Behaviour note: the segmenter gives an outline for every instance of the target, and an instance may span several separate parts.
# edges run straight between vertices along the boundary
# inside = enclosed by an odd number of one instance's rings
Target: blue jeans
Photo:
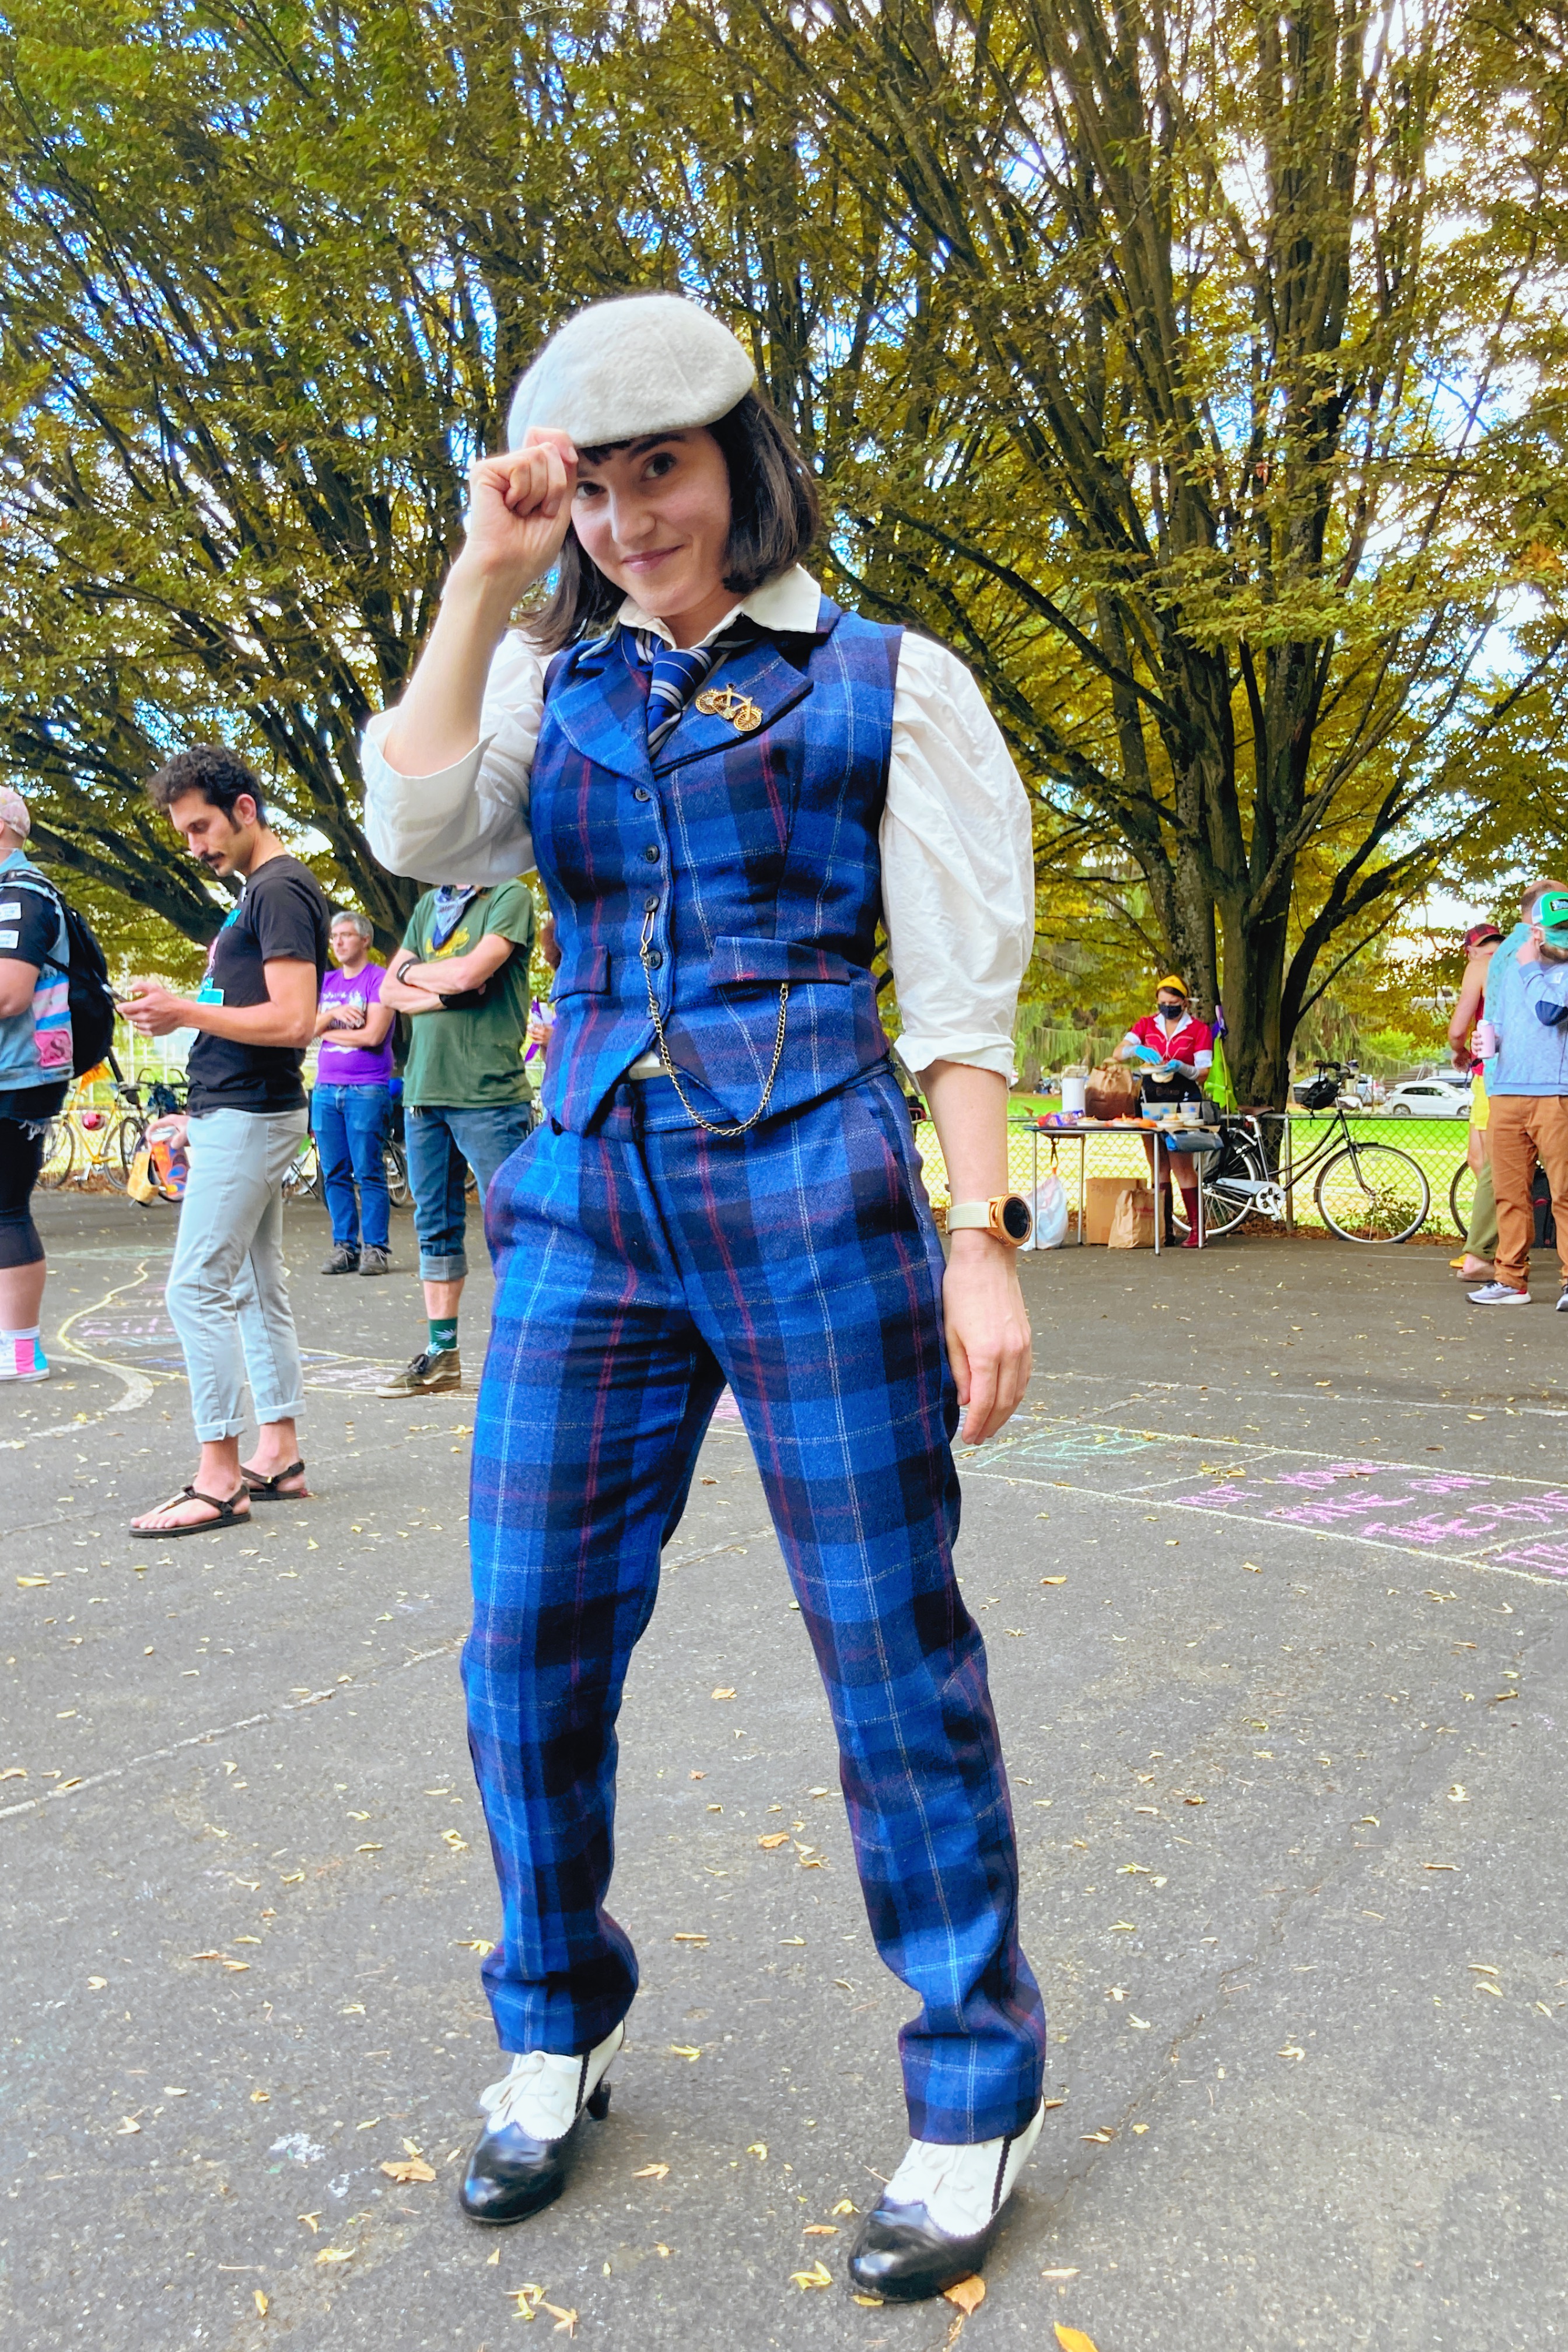
[[[496,1172],[532,1131],[532,1102],[527,1101],[485,1108],[424,1107],[405,1109],[405,1139],[423,1281],[456,1281],[467,1275],[465,1190],[468,1169],[473,1168],[483,1203]]]
[[[390,1095],[385,1085],[363,1083],[340,1086],[317,1085],[311,1097],[311,1122],[317,1143],[335,1246],[386,1248],[388,1243],[390,1209],[384,1155],[390,1115]]]

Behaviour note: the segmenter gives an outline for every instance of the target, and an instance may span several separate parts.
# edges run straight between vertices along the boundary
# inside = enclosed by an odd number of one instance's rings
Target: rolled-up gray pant
[[[220,1108],[192,1117],[189,1128],[190,1171],[164,1302],[184,1353],[196,1437],[205,1444],[240,1434],[246,1426],[242,1400],[247,1373],[257,1419],[262,1423],[297,1417],[302,1408],[302,1375],[296,1332],[288,1297],[282,1244],[282,1179],[309,1123],[307,1109],[303,1107],[273,1114]]]

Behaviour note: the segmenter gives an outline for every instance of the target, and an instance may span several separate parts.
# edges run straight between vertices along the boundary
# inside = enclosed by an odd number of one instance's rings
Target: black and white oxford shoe
[[[557,2200],[565,2185],[584,2113],[598,2122],[608,2114],[612,2086],[603,2078],[625,2039],[624,2021],[592,2051],[577,2055],[559,2055],[538,2051],[514,2055],[508,2074],[479,2095],[487,2122],[471,2152],[458,2194],[458,2206],[468,2218],[484,2225],[501,2226],[521,2221]]]
[[[892,2302],[916,2302],[934,2297],[982,2268],[998,2230],[1002,2210],[1043,2126],[1043,2103],[1022,2131],[978,2144],[953,2146],[915,2140],[862,2227],[849,2262],[850,2279],[857,2289]]]

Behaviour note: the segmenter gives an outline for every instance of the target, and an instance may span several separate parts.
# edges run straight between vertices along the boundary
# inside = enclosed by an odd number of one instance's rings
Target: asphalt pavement
[[[849,2234],[905,2147],[895,2034],[912,2004],[871,1948],[852,1864],[826,1710],[733,1409],[715,1420],[623,1711],[616,1905],[645,1969],[610,2107],[558,2207],[499,2236],[463,2223],[451,2191],[495,2058],[478,1958],[497,1927],[493,1881],[466,1750],[456,1658],[466,1623],[465,1479],[489,1276],[470,1282],[462,1395],[395,1404],[371,1391],[423,1335],[407,1216],[394,1222],[395,1276],[323,1280],[320,1211],[290,1208],[288,1253],[310,1383],[310,1503],[258,1511],[251,1529],[162,1545],[129,1541],[125,1522],[192,1474],[185,1390],[160,1297],[175,1213],[108,1198],[45,1199],[51,1383],[0,1391],[4,2002],[0,2102],[0,2335],[8,2347],[498,2352],[522,2325],[617,2350],[1055,2346],[1057,2322],[1105,2352],[1465,2352],[1568,2341],[1562,2236],[1568,1965],[1559,1740],[1568,1654],[1568,1328],[1545,1266],[1530,1311],[1469,1309],[1439,1250],[1249,1240],[1163,1259],[1071,1249],[1025,1262],[1039,1367],[1026,1407],[997,1442],[964,1457],[963,1587],[986,1636],[1022,1849],[1024,1934],[1050,2014],[1049,2114],[973,2312],[857,2305],[843,2281]]]

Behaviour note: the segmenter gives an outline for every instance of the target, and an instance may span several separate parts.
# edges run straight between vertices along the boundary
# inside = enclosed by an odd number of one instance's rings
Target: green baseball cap
[[[1568,892],[1552,891],[1544,894],[1537,904],[1534,919],[1544,931],[1568,934]]]

